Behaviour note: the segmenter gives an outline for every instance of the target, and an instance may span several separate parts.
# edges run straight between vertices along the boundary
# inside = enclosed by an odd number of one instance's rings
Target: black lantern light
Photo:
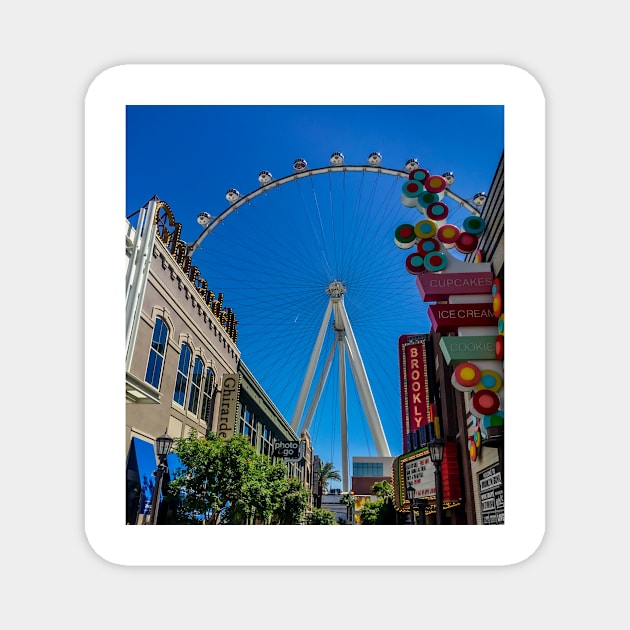
[[[443,500],[441,466],[443,460],[444,450],[444,442],[440,439],[433,439],[429,444],[429,450],[430,458],[435,468],[436,502],[436,524],[440,525],[442,524]]]
[[[155,440],[156,446],[156,452],[159,461],[157,469],[155,473],[155,477],[149,522],[152,526],[157,524],[161,491],[164,475],[167,470],[166,459],[171,449],[174,440],[166,432]]]
[[[411,524],[415,524],[415,520],[414,505],[416,491],[414,486],[410,482],[406,488],[406,497],[409,503],[410,509]]]
[[[157,454],[161,462],[165,458],[166,458],[170,451],[173,443],[173,439],[166,432],[156,439],[156,448]]]

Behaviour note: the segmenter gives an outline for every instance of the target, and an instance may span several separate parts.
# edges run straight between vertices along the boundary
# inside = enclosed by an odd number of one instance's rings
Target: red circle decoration
[[[473,414],[479,417],[495,414],[499,409],[500,405],[500,400],[497,394],[490,390],[484,389],[474,393],[471,400],[471,410]]]
[[[438,201],[435,202],[430,204],[426,209],[426,216],[430,219],[434,220],[439,221],[445,220],[448,215],[449,209],[445,203]]]
[[[435,272],[445,269],[448,263],[448,260],[445,254],[439,251],[428,253],[425,257],[424,262],[425,266],[428,271]]]
[[[440,243],[436,239],[430,238],[423,238],[418,241],[417,246],[418,251],[425,255],[430,253],[439,252],[440,250]]]
[[[437,193],[444,191],[447,185],[446,179],[444,177],[437,175],[431,175],[424,181],[424,185],[427,191]]]
[[[414,226],[410,224],[401,224],[396,228],[395,233],[395,239],[400,242],[404,243],[415,242],[416,236],[414,230]]]
[[[440,241],[445,244],[450,245],[455,244],[461,234],[459,228],[451,224],[447,224],[442,226],[438,229],[437,236]]]
[[[477,446],[476,446],[474,438],[470,435],[468,439],[469,443],[469,454],[472,461],[476,461],[477,457]]]
[[[470,253],[474,251],[478,243],[478,239],[476,235],[471,234],[467,232],[461,232],[455,243],[455,248],[461,253]]]
[[[498,335],[495,341],[495,353],[497,360],[502,361],[504,360],[504,335]]]
[[[481,372],[478,366],[470,362],[463,362],[456,367],[453,373],[453,377],[458,384],[466,388],[472,388],[478,383],[481,377]]]
[[[409,179],[418,181],[423,182],[428,178],[430,174],[428,170],[422,168],[418,168],[413,170],[409,174]]]
[[[423,255],[417,253],[413,253],[406,257],[405,264],[406,270],[413,275],[418,275],[426,272]]]

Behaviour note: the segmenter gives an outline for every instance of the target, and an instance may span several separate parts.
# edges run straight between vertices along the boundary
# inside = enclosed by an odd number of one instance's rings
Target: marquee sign
[[[428,313],[433,329],[437,332],[455,332],[459,327],[478,326],[497,326],[497,318],[494,314],[492,304],[488,303],[465,303],[463,304],[439,304],[429,305],[428,309]]]
[[[454,295],[472,295],[491,294],[494,277],[492,272],[481,272],[479,273],[457,273],[425,274],[416,276],[416,283],[420,294],[424,302],[435,301],[443,301]]]

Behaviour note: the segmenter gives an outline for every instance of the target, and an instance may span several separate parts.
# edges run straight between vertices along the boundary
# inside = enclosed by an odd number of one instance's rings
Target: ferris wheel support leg
[[[357,390],[368,424],[375,446],[380,457],[390,457],[390,452],[367,377],[364,366],[345,307],[341,301],[339,311],[342,319],[346,335],[346,343],[348,344],[350,364]]]
[[[297,434],[301,418],[303,414],[307,396],[312,384],[313,378],[323,343],[324,338],[331,314],[332,310],[332,302],[329,300],[311,356],[309,362],[306,373],[291,422],[291,427]]]
[[[347,493],[349,489],[348,478],[348,438],[347,415],[347,402],[346,379],[345,356],[345,348],[342,342],[339,349],[339,373],[340,419],[341,449],[342,447],[342,491]]]
[[[329,373],[335,349],[338,345],[338,341],[336,338],[329,352],[324,367],[314,393],[302,426],[302,431],[308,431],[318,404]]]

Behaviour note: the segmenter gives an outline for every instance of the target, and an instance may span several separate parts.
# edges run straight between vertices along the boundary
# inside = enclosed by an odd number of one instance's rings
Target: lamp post
[[[167,469],[166,458],[169,453],[173,443],[173,439],[166,432],[156,439],[156,449],[159,462],[155,475],[155,481],[153,491],[149,521],[150,525],[157,525],[159,506],[159,498],[162,486],[163,476]]]
[[[444,442],[440,439],[435,439],[429,443],[429,448],[430,458],[435,468],[436,502],[436,524],[440,525],[442,524],[443,508],[443,500],[441,466],[443,460],[444,448]]]
[[[424,525],[426,524],[425,517],[425,509],[429,503],[426,499],[416,498],[414,500],[416,505],[418,506],[418,519],[416,524]]]
[[[414,507],[415,497],[416,492],[414,487],[410,482],[406,489],[406,497],[409,502],[410,508],[411,524],[414,525],[416,524],[415,519]]]

